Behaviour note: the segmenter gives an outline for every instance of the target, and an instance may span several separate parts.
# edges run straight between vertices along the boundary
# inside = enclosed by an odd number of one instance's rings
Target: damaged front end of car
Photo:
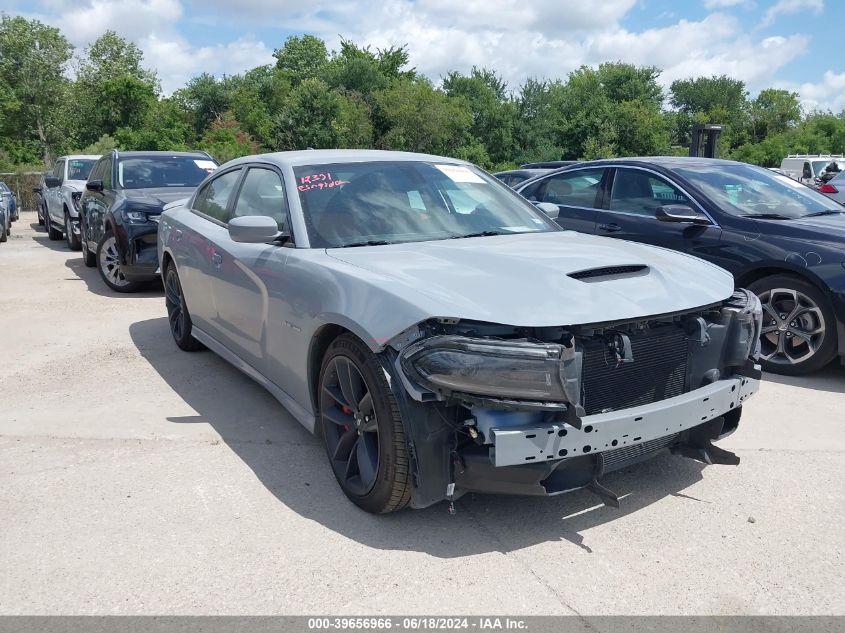
[[[621,322],[536,328],[500,325],[442,318],[425,321],[392,339],[381,358],[406,422],[415,486],[412,506],[421,507],[468,492],[554,495],[587,487],[609,505],[618,506],[618,497],[599,482],[604,474],[643,460],[667,449],[706,463],[738,464],[738,457],[711,444],[737,429],[744,401],[758,390],[760,372],[758,363],[762,308],[755,294],[740,289],[724,302],[694,310]]]

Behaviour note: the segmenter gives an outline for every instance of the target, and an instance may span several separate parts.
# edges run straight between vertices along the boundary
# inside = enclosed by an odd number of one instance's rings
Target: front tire
[[[103,280],[109,288],[117,292],[125,293],[138,292],[142,287],[141,283],[127,280],[121,271],[120,256],[116,239],[111,229],[108,229],[99,243],[96,252],[96,259],[97,267]]]
[[[38,223],[41,227],[45,224],[44,219],[46,215],[46,210],[45,212],[43,201],[38,207],[37,215],[38,217]]]
[[[328,458],[340,487],[350,500],[365,511],[377,514],[388,513],[402,509],[409,503],[411,492],[410,463],[403,425],[397,404],[390,390],[381,367],[372,352],[358,339],[350,334],[343,334],[331,343],[323,360],[319,382],[318,417]]]
[[[784,274],[766,277],[750,284],[748,288],[757,294],[763,305],[763,323],[761,339],[761,365],[765,371],[786,375],[801,375],[816,371],[828,364],[836,356],[837,344],[836,320],[829,302],[821,290],[799,277]]]
[[[64,225],[66,242],[69,249],[73,251],[79,251],[81,247],[80,241],[80,237],[74,234],[72,229],[72,225],[69,214],[66,211],[64,215]]]
[[[174,340],[179,348],[185,351],[192,352],[204,349],[204,345],[192,336],[192,321],[188,310],[175,264],[169,263],[165,271],[164,280],[165,298],[170,330]]]

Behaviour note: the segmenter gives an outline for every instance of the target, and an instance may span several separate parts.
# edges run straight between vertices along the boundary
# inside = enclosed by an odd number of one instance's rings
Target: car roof
[[[60,157],[56,160],[67,159],[71,160],[76,159],[92,159],[97,160],[102,156],[99,154],[72,154],[70,155],[65,155]]]
[[[206,159],[210,157],[208,154],[202,151],[124,151],[116,150],[117,155],[120,157],[161,157],[165,156],[182,157],[201,157]]]
[[[498,176],[505,175],[510,175],[514,174],[519,175],[535,175],[547,173],[551,170],[543,168],[530,168],[528,169],[519,169],[496,172],[492,175]]]
[[[359,162],[415,161],[451,164],[470,164],[465,161],[458,159],[428,154],[407,152],[376,150],[336,149],[326,150],[305,150],[269,153],[240,157],[226,163],[226,165],[233,165],[248,162],[271,162],[280,166],[293,167],[308,165]]]
[[[669,169],[683,167],[721,165],[726,166],[744,164],[740,162],[730,160],[698,157],[680,156],[649,156],[647,157],[626,157],[611,159],[600,159],[589,161],[585,161],[578,164],[578,167],[587,166],[598,166],[610,164],[653,165]],[[575,165],[563,169],[570,169]]]

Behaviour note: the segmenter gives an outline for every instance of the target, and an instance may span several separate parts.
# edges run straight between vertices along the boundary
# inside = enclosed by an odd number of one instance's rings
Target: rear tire
[[[38,224],[41,226],[45,225],[44,224],[44,218],[46,214],[45,213],[43,202],[39,205],[37,212],[38,220]]]
[[[66,242],[69,249],[73,251],[79,251],[81,247],[80,241],[80,237],[74,234],[72,229],[72,225],[69,214],[65,210],[64,219],[64,226]]]
[[[318,417],[329,462],[341,489],[352,502],[367,512],[381,514],[400,510],[409,503],[411,494],[410,459],[399,408],[386,380],[383,369],[371,351],[358,339],[350,334],[343,334],[331,343],[324,357],[319,380]]]
[[[144,288],[141,282],[126,280],[121,271],[120,257],[117,242],[112,230],[108,229],[97,246],[96,261],[101,277],[108,287],[117,292],[126,293],[136,292]]]
[[[164,277],[165,300],[171,334],[178,347],[184,351],[193,352],[204,349],[204,345],[192,336],[192,321],[187,307],[175,264],[171,263],[166,266]]]
[[[57,241],[62,239],[62,232],[57,230],[53,226],[52,221],[48,213],[45,217],[45,228],[47,232],[49,240],[53,241]]]
[[[765,371],[786,375],[801,375],[817,371],[833,360],[837,352],[837,336],[835,315],[825,294],[815,286],[796,276],[781,274],[763,278],[748,285],[748,289],[756,293],[763,304],[763,323],[761,341],[761,365]]]

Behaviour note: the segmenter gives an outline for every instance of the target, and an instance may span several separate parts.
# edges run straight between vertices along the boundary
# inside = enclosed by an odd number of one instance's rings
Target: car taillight
[[[819,189],[820,192],[833,194],[838,193],[838,189],[834,186],[828,183],[824,183],[826,184],[821,185]]]

